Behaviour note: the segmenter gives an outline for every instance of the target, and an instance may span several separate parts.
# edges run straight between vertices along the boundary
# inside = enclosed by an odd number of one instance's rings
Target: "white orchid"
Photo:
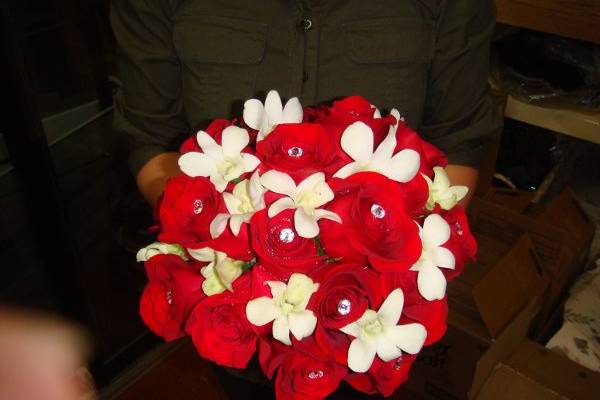
[[[286,195],[288,197],[283,197],[272,203],[269,208],[268,214],[271,218],[280,212],[287,209],[295,209],[294,218],[294,226],[300,237],[309,238],[315,238],[319,233],[319,228],[317,221],[322,218],[330,219],[341,224],[341,218],[336,213],[323,209],[317,208],[333,200],[334,196],[333,192],[325,181],[325,175],[321,172],[316,173],[311,175],[305,179],[297,186],[292,178],[287,174],[274,170],[270,170],[261,176],[261,184],[273,192]]]
[[[136,260],[139,262],[144,262],[148,260],[152,257],[159,254],[173,254],[178,256],[187,261],[187,257],[183,248],[183,247],[177,244],[171,244],[159,242],[155,242],[139,250],[136,255]]]
[[[426,299],[430,301],[442,299],[444,297],[446,289],[446,280],[444,275],[440,268],[455,269],[455,257],[451,251],[441,246],[449,240],[450,236],[450,228],[447,222],[438,214],[431,214],[425,219],[423,227],[420,231],[420,235],[422,242],[422,253],[420,258],[409,270],[418,272],[417,283],[420,294]]]
[[[363,171],[371,171],[379,173],[393,180],[401,183],[410,181],[418,172],[420,164],[420,155],[412,149],[406,149],[393,154],[397,143],[394,130],[390,129],[386,137],[374,151],[374,134],[370,127],[362,122],[358,121],[347,127],[341,136],[341,145],[343,149],[354,161],[344,166],[335,173],[333,177],[345,178],[355,173]]]
[[[317,319],[312,311],[306,308],[312,294],[318,290],[319,284],[314,283],[308,276],[294,272],[289,279],[287,285],[279,281],[266,281],[271,290],[272,298],[264,296],[249,301],[246,307],[246,317],[253,325],[262,326],[274,321],[272,328],[274,338],[287,345],[291,345],[290,331],[298,341],[311,335],[315,328]]]
[[[350,344],[348,355],[348,366],[353,372],[362,373],[368,371],[372,364],[376,355],[383,361],[388,362],[401,356],[403,351],[410,354],[417,354],[424,344],[427,334],[425,327],[418,323],[398,325],[403,307],[404,298],[402,290],[398,288],[390,293],[377,312],[369,309],[356,321],[340,329],[343,332],[356,338]]]
[[[257,141],[263,140],[278,124],[287,123],[298,123],[302,122],[303,114],[303,109],[297,97],[293,97],[286,102],[285,106],[282,106],[282,101],[277,91],[271,90],[267,94],[264,105],[259,99],[249,99],[244,103],[243,118],[245,123],[250,127],[258,131]]]
[[[469,189],[465,186],[451,186],[451,184],[444,168],[440,167],[434,167],[434,180],[432,181],[428,176],[424,175],[423,176],[429,187],[429,197],[426,204],[427,210],[433,210],[436,203],[440,205],[442,209],[449,210],[455,206],[461,199],[465,197]]]
[[[253,155],[241,152],[249,144],[249,137],[248,133],[245,129],[234,126],[229,126],[222,131],[222,145],[217,144],[213,138],[207,133],[203,131],[197,132],[197,142],[203,152],[189,152],[182,155],[179,159],[179,166],[182,172],[189,176],[194,177],[200,176],[209,177],[211,181],[219,192],[223,192],[229,182],[238,178],[244,173],[253,171],[260,164],[260,160]]]
[[[255,212],[265,208],[264,196],[265,188],[261,185],[258,171],[256,170],[249,180],[247,179],[240,182],[235,186],[232,193],[224,192],[223,196],[227,209],[230,213],[218,213],[210,224],[210,233],[213,238],[220,236],[226,228],[228,222],[234,235],[237,236],[243,223],[248,223]]]
[[[201,273],[205,279],[202,284],[202,289],[205,294],[209,296],[221,293],[226,290],[233,291],[232,283],[243,274],[244,261],[229,258],[226,253],[220,252],[208,247],[199,249],[188,249],[188,251],[193,258],[197,260],[210,263],[201,269]]]

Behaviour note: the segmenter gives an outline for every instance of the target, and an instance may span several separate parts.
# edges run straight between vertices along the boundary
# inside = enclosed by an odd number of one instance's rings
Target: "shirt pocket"
[[[267,26],[257,21],[235,18],[215,16],[181,16],[174,19],[173,42],[182,68],[182,87],[188,119],[195,126],[193,113],[198,114],[207,119],[226,116],[238,111],[239,102],[253,94],[257,73],[265,53]]]
[[[434,43],[434,25],[432,21],[422,19],[398,17],[396,18],[378,18],[350,21],[343,24],[345,57],[351,66],[349,72],[352,81],[364,85],[367,93],[375,91],[373,101],[378,100],[383,108],[397,107],[409,109],[409,98],[412,103],[424,100],[427,83],[428,68],[433,57]],[[414,113],[420,110],[414,109]]]

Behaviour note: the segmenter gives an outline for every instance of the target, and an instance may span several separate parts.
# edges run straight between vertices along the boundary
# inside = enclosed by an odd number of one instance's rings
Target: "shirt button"
[[[306,18],[302,20],[301,24],[302,28],[306,31],[310,30],[312,27],[312,20],[308,18]]]
[[[311,75],[307,72],[304,72],[302,78],[303,82],[307,82],[309,80],[310,76]]]

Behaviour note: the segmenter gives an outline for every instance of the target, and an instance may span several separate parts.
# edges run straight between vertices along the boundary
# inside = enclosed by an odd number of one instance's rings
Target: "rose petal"
[[[266,187],[267,189],[276,193],[283,194],[290,196],[294,195],[296,191],[296,187],[295,183],[291,177],[287,174],[274,170],[269,170],[261,176],[260,180],[262,185]]]
[[[357,337],[351,343],[348,353],[348,367],[353,371],[359,373],[366,372],[372,365],[377,349],[377,345],[375,341],[363,341]]]
[[[365,124],[365,123],[358,121],[347,127],[343,133],[341,139],[341,145],[344,151],[357,162],[362,165],[367,165],[370,161],[373,154],[373,133],[370,127]]]
[[[410,354],[415,354],[420,351],[425,341],[427,334],[426,330],[423,325],[416,323],[389,327],[385,334],[386,339],[396,345],[403,351]]]
[[[212,158],[205,154],[197,152],[188,152],[179,157],[178,164],[182,172],[191,177],[196,177],[200,176],[205,177],[211,176],[216,173],[216,167],[215,162]]]
[[[297,340],[301,340],[304,338],[309,336],[313,333],[316,326],[317,320],[312,311],[308,310],[303,311],[290,313],[288,317],[289,321],[289,328],[291,332]]]
[[[275,305],[272,298],[264,297],[261,297],[250,300],[247,304],[246,307],[246,314],[248,321],[257,326],[262,326],[267,324],[275,319],[279,315],[279,311]]]
[[[294,225],[297,232],[299,236],[306,238],[312,238],[316,237],[319,233],[319,227],[317,223],[313,217],[306,214],[302,208],[297,208],[294,214]]]
[[[439,268],[430,266],[419,269],[417,281],[419,292],[427,301],[441,300],[445,295],[446,287],[446,281],[445,277]]]
[[[380,307],[378,313],[377,311],[378,316],[382,318],[386,325],[392,326],[397,324],[400,318],[402,312],[404,300],[404,296],[402,291],[399,287],[390,293]]]

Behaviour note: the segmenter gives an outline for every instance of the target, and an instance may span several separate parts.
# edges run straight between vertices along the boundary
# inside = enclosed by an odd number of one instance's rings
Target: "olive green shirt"
[[[228,0],[113,0],[111,16],[114,32],[120,48],[119,77],[121,84],[115,99],[115,127],[131,138],[130,166],[134,174],[151,158],[162,152],[176,149],[182,138],[216,118],[240,117],[244,100],[254,97],[262,99],[268,90],[277,89],[283,98],[298,96],[303,105],[312,105],[355,94],[363,96],[383,110],[398,109],[411,127],[447,153],[450,163],[477,166],[487,146],[499,132],[501,121],[488,88],[489,46],[495,20],[494,2],[490,0],[326,0],[315,1],[269,0],[252,1]]]

